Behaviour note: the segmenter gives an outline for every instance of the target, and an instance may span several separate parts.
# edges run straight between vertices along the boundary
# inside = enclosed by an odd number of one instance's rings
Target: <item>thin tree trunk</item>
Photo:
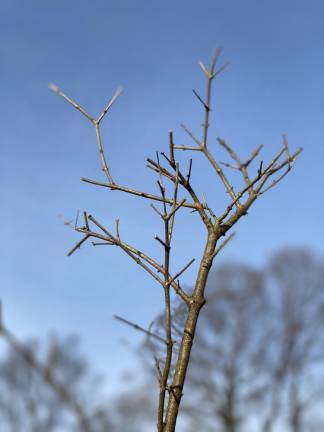
[[[189,311],[185,325],[174,375],[172,384],[170,388],[170,394],[166,417],[165,432],[174,432],[175,428],[184,384],[190,357],[191,350],[196,329],[196,326],[200,311],[205,302],[204,293],[208,276],[213,260],[213,256],[217,240],[217,236],[214,230],[209,230],[205,250],[200,265],[193,295],[193,300],[189,307]]]

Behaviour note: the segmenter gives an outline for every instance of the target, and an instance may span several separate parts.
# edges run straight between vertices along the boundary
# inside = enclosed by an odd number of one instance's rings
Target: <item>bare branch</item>
[[[173,148],[177,150],[188,151],[196,151],[200,152],[201,150],[201,148],[188,146],[182,145],[178,145],[180,146],[174,146]]]
[[[222,72],[229,66],[230,62],[226,62],[214,73],[213,78],[220,74]]]
[[[187,179],[187,183],[191,182],[190,181],[191,174],[192,168],[192,158],[190,158],[189,166],[188,170]]]
[[[223,215],[218,218],[217,224],[220,224],[228,215],[236,203],[236,200],[240,199],[247,192],[249,188],[253,187],[256,183],[260,181],[260,182],[253,194],[240,210],[242,215],[246,211],[248,207],[252,204],[260,193],[261,189],[271,175],[278,171],[284,167],[289,163],[294,161],[302,151],[302,148],[299,148],[294,154],[290,156],[289,160],[285,160],[274,168],[275,163],[280,157],[284,153],[285,149],[281,149],[278,153],[263,171],[258,170],[257,176],[251,181],[251,185],[246,187],[237,194],[237,198],[229,205]],[[230,226],[237,221],[240,216],[237,214],[231,218],[231,221],[227,221],[226,225]]]
[[[168,245],[161,239],[156,235],[155,237],[154,235],[154,239],[158,241],[164,248],[170,249],[170,246]]]
[[[62,97],[76,109],[80,112],[89,120],[93,123],[95,123],[95,122],[94,118],[87,113],[88,112],[73,100],[64,94],[55,84],[51,83],[49,85],[50,90]]]
[[[200,96],[193,88],[192,90],[194,94],[197,98],[202,104],[206,110],[210,110],[209,106],[207,106],[203,99]]]
[[[102,168],[106,175],[109,182],[109,183],[113,184],[114,183],[110,173],[110,171],[108,167],[105,155],[103,148],[100,130],[100,127],[98,123],[95,124],[96,137],[98,149],[102,165]]]
[[[247,168],[254,159],[256,158],[263,147],[262,143],[261,145],[260,145],[253,151],[251,155],[247,160],[248,161],[244,162],[244,166]]]
[[[186,198],[185,198],[178,204],[177,204],[167,216],[167,218],[168,220],[172,218],[177,211],[182,207],[183,207],[184,203],[186,202]]]
[[[67,254],[68,257],[72,255],[76,250],[80,249],[81,245],[90,237],[89,235],[85,235],[84,238],[79,241]]]
[[[123,92],[123,88],[122,87],[118,87],[113,96],[106,107],[105,108],[101,113],[96,121],[98,124],[99,125],[104,116],[105,116],[115,102],[122,93]]]
[[[199,148],[203,145],[201,143],[187,127],[183,124],[181,124],[181,126],[184,130],[193,140],[196,144],[197,144],[198,148],[194,148],[196,152],[197,151],[201,151],[201,148]],[[190,147],[186,148],[183,148],[187,146],[177,146],[173,147],[178,149],[178,148],[182,150],[191,149],[191,150],[194,149]]]
[[[165,339],[164,339],[158,335],[142,327],[137,324],[130,321],[117,315],[113,315],[113,318],[126,324],[130,326],[135,329],[144,333],[148,336],[153,338],[163,343],[166,343]]]
[[[213,258],[215,258],[228,243],[232,240],[236,233],[234,232],[230,234],[231,235],[227,237],[215,251],[213,255]]]
[[[86,229],[89,230],[89,226],[87,214],[85,211],[83,212],[85,224]]]
[[[150,202],[150,207],[162,218],[163,218],[163,214],[151,203]]]
[[[133,247],[126,243],[115,237],[92,216],[90,214],[88,217],[91,222],[92,222],[101,230],[107,235],[109,241],[113,243],[117,246],[119,246],[126,251],[131,252],[129,253],[134,254],[141,258],[153,267],[160,272],[163,272],[163,268],[156,262],[151,258],[142,252],[138,249]],[[91,233],[87,233],[92,236],[96,236],[96,233],[90,232]]]
[[[207,78],[210,78],[210,73],[202,61],[199,61],[198,63],[202,70],[205,74]]]
[[[251,181],[248,174],[246,166],[244,165],[239,157],[235,151],[222,139],[218,137],[217,140],[220,145],[228,152],[232,159],[236,162],[238,166],[237,167],[240,171],[241,172],[244,179],[246,186],[250,186],[251,182]],[[253,194],[253,190],[250,188],[249,191],[249,195]]]
[[[92,180],[85,178],[81,178],[81,180],[87,183],[88,183],[108,188],[112,190],[117,190],[148,199],[161,202],[164,202],[168,204],[174,204],[174,203],[173,199],[167,198],[164,199],[160,196],[136,190],[126,187],[115,184],[110,184]],[[187,202],[183,204],[183,207],[194,209],[198,208],[197,207],[196,203],[193,203]]]
[[[178,202],[177,201],[178,192],[179,182],[179,165],[177,162],[176,166],[176,170],[174,186],[174,195],[173,193],[174,203]],[[174,212],[173,215],[170,216],[169,233],[169,237],[170,241],[171,242],[173,234],[174,223],[175,219],[175,213],[177,212]],[[173,204],[172,209],[172,211],[176,209],[177,208],[177,204]],[[183,201],[182,206],[184,203]]]
[[[232,186],[222,170],[219,165],[208,150],[207,147],[203,147],[203,152],[215,170],[217,174],[220,178],[225,187],[226,191],[230,196],[235,204],[237,208],[240,208],[240,204],[239,199],[236,195]]]
[[[107,241],[108,242],[91,242],[93,246],[115,246],[115,244]]]
[[[173,277],[170,282],[171,283],[181,276],[195,261],[195,258],[192,259],[188,262],[190,263],[188,263]]]
[[[169,151],[170,159],[173,164],[175,164],[174,149],[173,132],[171,129],[169,132]]]

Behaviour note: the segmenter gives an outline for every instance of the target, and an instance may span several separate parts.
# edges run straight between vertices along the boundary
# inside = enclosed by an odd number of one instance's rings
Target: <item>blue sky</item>
[[[121,221],[121,233],[125,240],[157,256],[161,252],[153,237],[160,229],[158,221],[147,203],[125,195],[96,188],[79,182],[81,176],[104,180],[96,150],[94,130],[82,116],[47,88],[52,81],[96,116],[119,84],[126,90],[103,125],[103,136],[114,179],[122,184],[155,192],[155,178],[145,167],[145,158],[167,147],[169,129],[173,129],[177,143],[189,143],[179,126],[182,121],[199,134],[202,112],[190,89],[203,90],[204,78],[198,66],[198,59],[208,63],[216,47],[223,47],[222,59],[232,63],[215,83],[213,119],[210,140],[216,151],[215,136],[224,137],[243,157],[260,143],[265,145],[264,158],[269,158],[280,147],[282,134],[287,133],[292,150],[303,145],[304,151],[293,171],[279,186],[260,199],[236,229],[238,235],[219,259],[247,260],[261,265],[272,251],[283,245],[303,245],[323,254],[323,227],[324,209],[321,189],[324,152],[324,30],[323,26],[324,6],[322,1],[207,1],[83,1],[2,0],[0,8],[0,59],[1,224],[2,228],[0,296],[3,300],[7,325],[22,338],[33,335],[44,338],[52,329],[62,333],[78,333],[83,339],[85,352],[99,369],[107,372],[111,380],[115,380],[120,370],[132,364],[128,350],[120,341],[126,339],[136,343],[139,335],[110,318],[116,313],[146,326],[160,309],[162,294],[160,288],[116,249],[85,247],[69,259],[65,255],[78,237],[62,223],[61,214],[66,220],[74,219],[77,209],[88,210],[111,228],[117,216]],[[203,240],[201,224],[193,214],[180,220],[174,268],[179,270],[191,257],[200,257]],[[194,175],[201,191],[210,193],[215,180],[207,167],[198,160],[194,166]],[[223,190],[217,185],[211,199],[222,208],[225,203]],[[185,275],[186,284],[192,283],[196,266]]]

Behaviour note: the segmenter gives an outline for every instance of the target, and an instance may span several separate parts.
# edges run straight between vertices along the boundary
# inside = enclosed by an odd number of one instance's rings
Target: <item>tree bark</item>
[[[172,384],[170,387],[170,395],[168,404],[164,432],[174,432],[178,415],[185,380],[192,346],[196,329],[196,326],[200,311],[206,301],[204,295],[207,279],[213,260],[216,243],[219,236],[212,228],[208,232],[207,240],[203,256],[201,260],[191,304],[190,305],[181,343]]]

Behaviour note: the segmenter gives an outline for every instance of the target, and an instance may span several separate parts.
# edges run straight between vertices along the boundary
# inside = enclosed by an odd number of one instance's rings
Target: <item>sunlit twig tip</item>
[[[53,83],[49,83],[48,86],[49,89],[54,92],[57,93],[59,92],[59,88]]]

